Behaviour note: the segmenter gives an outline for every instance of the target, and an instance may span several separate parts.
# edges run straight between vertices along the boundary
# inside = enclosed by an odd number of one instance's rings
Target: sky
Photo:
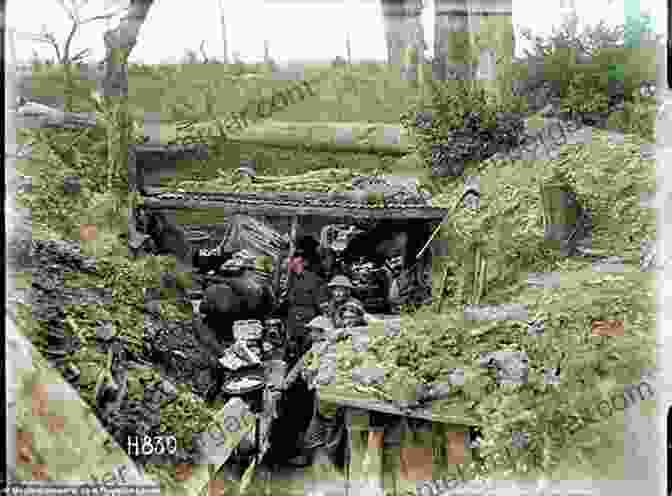
[[[264,40],[268,40],[271,57],[279,62],[291,60],[327,60],[346,55],[345,40],[350,35],[353,59],[385,59],[386,51],[380,0],[193,0],[186,2],[175,0],[155,0],[130,60],[151,64],[181,59],[189,48],[198,51],[202,40],[207,55],[221,58],[223,49],[220,10],[222,3],[225,16],[230,58],[236,51],[243,60],[252,62],[263,60]],[[63,41],[70,28],[69,19],[56,0],[8,0],[7,26],[16,30],[15,50],[18,61],[28,62],[34,50],[42,57],[54,57],[53,48],[30,40],[26,35],[39,33],[43,24]],[[592,25],[602,19],[611,23],[623,23],[625,10],[648,10],[653,16],[657,33],[666,31],[666,0],[577,0],[576,10],[582,21]],[[561,0],[512,0],[514,26],[530,26],[535,32],[550,33],[552,26],[561,20]],[[102,34],[107,21],[98,21],[82,27],[73,44],[74,52],[88,47],[92,50],[92,61],[102,60],[104,53]],[[434,29],[434,0],[426,0],[422,19],[429,48],[428,55],[433,55]],[[111,6],[123,4],[124,0],[90,0],[82,11],[83,18],[110,12]],[[519,37],[516,44],[519,56],[526,45]]]

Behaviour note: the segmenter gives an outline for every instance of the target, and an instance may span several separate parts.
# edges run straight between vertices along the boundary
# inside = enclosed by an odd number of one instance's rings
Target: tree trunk
[[[102,86],[103,95],[107,103],[117,103],[121,105],[119,118],[122,129],[120,131],[118,153],[112,166],[111,177],[117,174],[119,167],[129,168],[128,147],[131,140],[130,118],[127,105],[128,95],[128,58],[137,41],[140,29],[147,16],[154,0],[132,0],[127,14],[116,28],[105,32],[104,41],[106,50],[105,65],[105,74]],[[129,171],[128,178],[136,176],[135,172]],[[129,182],[129,188],[135,186]]]
[[[409,81],[417,81],[417,55],[424,54],[424,35],[421,22],[422,4],[417,0],[381,0],[388,56],[388,64],[398,67],[402,78]],[[410,56],[412,51],[415,56]]]

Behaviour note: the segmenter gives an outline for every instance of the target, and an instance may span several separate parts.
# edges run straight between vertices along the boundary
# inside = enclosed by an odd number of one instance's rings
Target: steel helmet
[[[337,275],[328,283],[328,288],[338,287],[342,287],[351,289],[355,289],[350,280],[350,279],[345,276],[341,275]]]

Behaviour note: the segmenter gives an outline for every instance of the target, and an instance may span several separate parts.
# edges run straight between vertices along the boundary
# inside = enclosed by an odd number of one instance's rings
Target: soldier
[[[336,328],[350,327],[364,325],[371,321],[376,320],[374,317],[364,311],[364,307],[360,301],[352,296],[352,292],[354,287],[349,279],[342,275],[336,275],[327,286],[330,291],[330,300],[324,309]]]
[[[292,342],[290,346],[296,348],[291,353],[300,355],[310,346],[308,332],[306,325],[320,313],[320,306],[325,281],[319,274],[319,268],[316,264],[317,256],[317,242],[308,237],[299,240],[294,259],[290,263],[290,273],[288,279],[287,304],[287,327],[288,339]]]

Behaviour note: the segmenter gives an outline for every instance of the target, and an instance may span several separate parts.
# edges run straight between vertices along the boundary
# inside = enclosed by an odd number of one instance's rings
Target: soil
[[[214,334],[203,325],[197,317],[182,322],[164,320],[146,312],[145,322],[144,349],[142,353],[135,353],[127,349],[127,357],[134,368],[153,368],[166,380],[157,386],[147,385],[143,400],[126,399],[116,413],[111,416],[107,428],[122,448],[127,449],[127,436],[159,435],[160,405],[176,396],[173,385],[187,385],[197,396],[210,400],[217,399],[221,383],[225,378],[217,361],[222,345],[207,339]],[[23,303],[30,303],[34,319],[44,322],[47,327],[31,337],[35,346],[43,353],[53,346],[50,335],[66,335],[65,344],[58,347],[65,350],[66,355],[51,363],[56,366],[62,365],[76,351],[85,346],[92,346],[99,351],[106,351],[107,345],[100,341],[93,344],[84,344],[64,322],[64,305],[91,304],[104,305],[110,296],[111,291],[98,288],[65,288],[68,272],[95,272],[95,259],[82,254],[77,243],[64,241],[51,241],[33,240],[31,244],[32,250],[32,263],[30,267],[24,267],[32,276],[29,290],[15,292],[13,301]],[[174,458],[164,463],[175,463],[189,461],[196,454],[180,448]],[[129,452],[131,459],[141,464],[148,460]],[[76,378],[70,382],[79,391],[79,382]]]

